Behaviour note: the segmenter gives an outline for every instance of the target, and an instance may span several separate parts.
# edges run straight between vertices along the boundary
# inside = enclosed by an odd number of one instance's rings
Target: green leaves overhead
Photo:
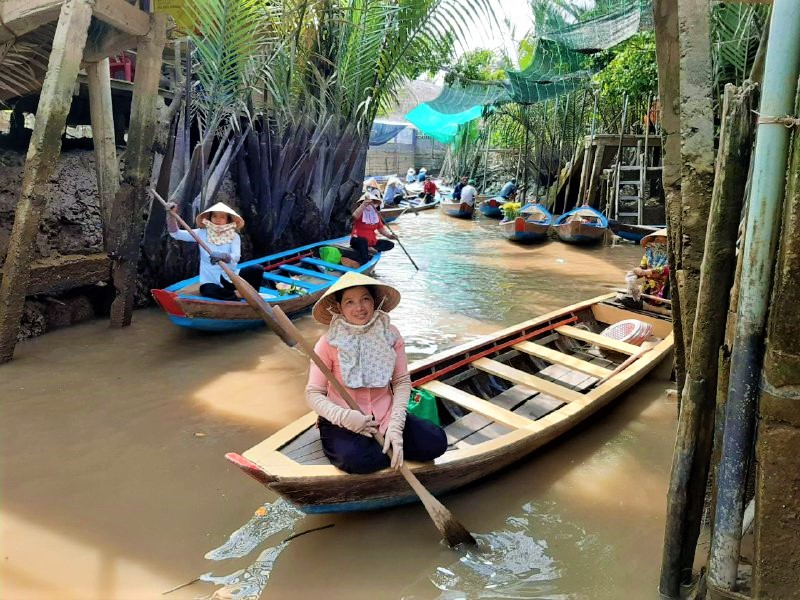
[[[193,70],[198,82],[193,105],[209,127],[216,127],[226,116],[237,115],[245,108],[245,102],[253,83],[249,78],[252,62],[263,50],[268,39],[266,25],[271,11],[268,5],[259,0],[193,0],[186,3],[185,9],[195,24],[195,32],[189,35],[195,47]],[[232,119],[234,127],[237,120]]]

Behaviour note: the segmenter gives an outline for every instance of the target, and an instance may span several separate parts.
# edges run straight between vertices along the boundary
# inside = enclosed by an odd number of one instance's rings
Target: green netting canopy
[[[592,73],[587,67],[587,55],[613,47],[644,29],[653,29],[652,0],[639,0],[629,3],[625,2],[607,12],[559,30],[538,34],[531,63],[523,70],[505,72],[509,80],[501,82],[474,83],[466,86],[458,85],[445,87],[437,98],[417,107],[405,116],[424,133],[443,143],[452,143],[460,125],[483,116],[486,107],[512,102],[523,104],[533,104],[576,90],[588,81]]]

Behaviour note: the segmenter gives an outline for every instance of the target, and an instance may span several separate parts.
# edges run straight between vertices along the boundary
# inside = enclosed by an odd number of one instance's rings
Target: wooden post
[[[767,332],[767,345],[763,368],[756,441],[756,500],[755,555],[753,563],[753,598],[792,598],[800,589],[800,554],[797,550],[800,539],[798,520],[800,513],[800,416],[797,391],[800,387],[800,352],[797,341],[800,334],[800,308],[796,296],[800,280],[800,268],[797,258],[800,253],[800,128],[795,128],[792,154],[789,164],[785,203]]]
[[[593,164],[588,182],[587,195],[589,206],[595,206],[595,202],[597,197],[597,191],[599,187],[599,177],[602,170],[602,165],[606,146],[602,144],[598,144],[595,151]]]
[[[62,135],[71,103],[73,91],[87,37],[87,33],[92,13],[92,3],[88,0],[65,0],[62,6],[36,115],[36,121],[29,146],[19,201],[16,208],[15,218],[4,267],[4,276],[0,285],[0,364],[12,359],[29,279],[34,241],[38,230],[41,214],[46,204],[46,184],[55,169],[60,152]]]
[[[111,207],[119,187],[120,172],[116,152],[110,80],[109,60],[106,58],[86,66],[90,104],[91,123],[100,206],[104,224],[104,242],[108,244],[108,228],[111,221]]]
[[[682,329],[687,357],[690,352],[707,224],[714,182],[714,115],[712,101],[713,93],[710,30],[710,6],[707,0],[679,0],[680,41],[681,181],[681,225],[682,245],[681,274],[678,278],[681,308]]]
[[[663,139],[662,182],[666,199],[666,213],[669,241],[670,287],[672,305],[674,340],[674,365],[679,401],[685,375],[685,351],[681,313],[681,301],[678,274],[682,267],[681,204],[680,76],[680,51],[678,35],[678,0],[654,0],[654,15],[659,94],[661,117],[659,122]]]
[[[151,17],[151,28],[147,35],[139,39],[137,55],[137,70],[132,101],[131,117],[126,154],[126,167],[122,182],[113,204],[109,246],[109,252],[113,261],[112,274],[116,295],[111,307],[111,327],[122,327],[131,324],[139,251],[144,224],[142,213],[148,201],[147,188],[152,170],[154,130],[157,118],[156,112],[163,51],[166,40],[166,15],[154,13]]]
[[[662,592],[679,589],[681,574],[691,570],[699,534],[707,484],[714,431],[717,374],[719,350],[723,343],[728,305],[736,264],[736,241],[743,203],[742,190],[746,187],[755,129],[753,117],[757,99],[755,87],[750,85],[740,90],[729,84],[725,89],[719,154],[699,286],[698,308],[696,316],[679,421],[669,494],[664,560],[662,564]]]

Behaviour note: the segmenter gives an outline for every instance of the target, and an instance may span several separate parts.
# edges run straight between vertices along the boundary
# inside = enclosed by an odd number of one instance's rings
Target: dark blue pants
[[[318,421],[320,436],[324,452],[334,466],[348,473],[361,474],[371,473],[388,467],[391,463],[388,455],[383,454],[381,446],[373,439],[332,424],[321,416]],[[447,448],[447,438],[443,429],[429,421],[407,414],[403,435],[403,447],[404,459],[421,462],[430,461],[444,454]]]

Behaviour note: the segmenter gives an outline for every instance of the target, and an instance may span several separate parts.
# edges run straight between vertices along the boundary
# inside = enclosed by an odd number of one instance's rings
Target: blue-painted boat
[[[553,228],[560,240],[568,243],[579,244],[593,244],[602,240],[608,228],[608,220],[604,215],[592,207],[585,205],[570,210],[556,219]]]
[[[466,219],[471,219],[474,212],[474,208],[473,206],[463,202],[456,202],[449,199],[445,199],[440,202],[440,207],[445,214],[452,217]]]
[[[491,218],[499,219],[503,218],[502,205],[507,201],[500,197],[493,197],[480,203],[479,209],[482,215]]]
[[[517,243],[533,243],[547,239],[549,229],[553,222],[553,216],[546,207],[537,203],[528,203],[521,208],[518,216],[511,220],[502,219],[500,226],[506,238]]]
[[[617,307],[613,293],[562,308],[422,359],[408,366],[412,385],[433,395],[434,410],[448,438],[448,450],[433,462],[407,462],[408,467],[431,493],[441,495],[492,475],[508,467],[577,426],[603,417],[597,413],[639,382],[673,350],[672,319]],[[399,471],[389,468],[366,474],[347,474],[332,465],[323,449],[315,412],[309,412],[243,453],[226,453],[226,458],[251,477],[306,513],[329,513],[370,510],[419,501]],[[618,328],[631,326],[630,318],[649,329],[648,351],[642,352],[644,338],[620,342]],[[577,340],[595,347],[615,350],[613,356],[581,352]],[[633,362],[624,360],[630,356],[641,356]]]
[[[311,307],[338,278],[350,271],[367,274],[371,273],[381,256],[378,252],[365,265],[347,261],[351,266],[329,263],[319,259],[319,249],[325,246],[337,247],[346,258],[351,252],[349,236],[320,242],[238,264],[240,268],[256,265],[264,267],[264,281],[259,290],[261,297],[271,305],[280,307],[288,316]],[[264,322],[245,300],[227,301],[205,297],[199,294],[199,277],[193,277],[163,289],[152,289],[152,295],[173,323],[180,326],[203,331],[220,332],[239,331],[263,326]]]
[[[624,223],[620,221],[609,219],[609,227],[614,234],[625,240],[633,242],[638,244],[646,236],[666,227],[665,225],[640,225]]]

